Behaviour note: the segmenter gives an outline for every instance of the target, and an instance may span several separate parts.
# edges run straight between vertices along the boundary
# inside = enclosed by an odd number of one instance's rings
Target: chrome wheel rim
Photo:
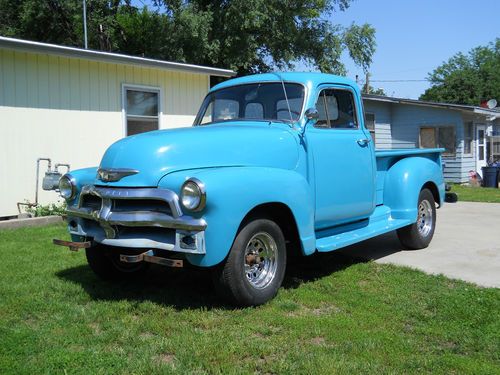
[[[427,200],[422,200],[418,207],[418,213],[417,226],[419,234],[423,237],[427,237],[429,234],[431,232],[434,218],[433,217],[433,213],[431,203]]]
[[[278,252],[276,243],[272,236],[265,232],[257,232],[248,242],[245,250],[244,263],[244,269],[247,279],[251,286],[257,289],[262,289],[266,287],[274,280],[277,269],[277,256]]]

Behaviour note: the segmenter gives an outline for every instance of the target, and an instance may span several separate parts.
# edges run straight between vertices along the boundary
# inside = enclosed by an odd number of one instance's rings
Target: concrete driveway
[[[388,263],[407,266],[418,269],[431,274],[443,274],[448,277],[468,281],[486,287],[500,287],[500,204],[485,203],[459,202],[446,204],[441,209],[437,210],[437,225],[433,240],[427,249],[419,250],[403,250],[394,231],[393,232],[349,247],[341,251],[352,256],[374,260],[379,263]]]

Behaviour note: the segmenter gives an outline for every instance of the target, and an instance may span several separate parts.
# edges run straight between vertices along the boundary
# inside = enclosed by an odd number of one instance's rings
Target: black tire
[[[284,277],[286,266],[286,248],[284,236],[279,226],[273,221],[266,219],[255,219],[246,223],[238,233],[232,246],[228,256],[222,265],[214,269],[214,281],[218,293],[232,304],[240,306],[256,306],[266,303],[276,295]]]
[[[121,262],[119,258],[120,254],[137,254],[138,250],[133,250],[101,245],[97,245],[86,249],[86,256],[89,266],[98,277],[104,280],[123,280],[136,278],[142,276],[147,270],[149,265],[145,262],[135,263],[127,263]]]
[[[436,223],[436,207],[434,197],[429,189],[422,189],[419,196],[417,207],[418,213],[417,220],[414,224],[398,229],[397,232],[398,237],[401,243],[405,248],[414,250],[426,248],[430,243],[433,237]]]

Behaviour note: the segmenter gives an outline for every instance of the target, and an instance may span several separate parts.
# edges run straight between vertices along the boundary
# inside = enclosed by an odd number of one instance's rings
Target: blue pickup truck
[[[56,244],[67,246],[72,250],[85,249],[90,268],[101,278],[112,279],[141,275],[151,262],[173,267],[193,266],[212,268],[217,290],[234,304],[246,306],[262,304],[274,297],[283,281],[288,257],[295,251],[306,257],[316,252],[329,252],[396,229],[403,246],[412,249],[426,248],[433,237],[436,221],[436,207],[443,204],[445,187],[441,167],[441,149],[376,150],[364,122],[361,94],[355,83],[343,77],[317,73],[269,73],[238,78],[224,82],[212,88],[204,100],[192,127],[149,132],[124,138],[111,145],[105,153],[99,167],[72,171],[60,179],[60,194],[67,200],[67,222],[72,241],[54,240]]]

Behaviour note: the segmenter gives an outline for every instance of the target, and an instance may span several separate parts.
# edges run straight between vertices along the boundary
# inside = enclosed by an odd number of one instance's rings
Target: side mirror
[[[305,111],[305,117],[309,120],[314,120],[314,121],[318,120],[319,116],[319,114],[316,108],[310,108]]]

